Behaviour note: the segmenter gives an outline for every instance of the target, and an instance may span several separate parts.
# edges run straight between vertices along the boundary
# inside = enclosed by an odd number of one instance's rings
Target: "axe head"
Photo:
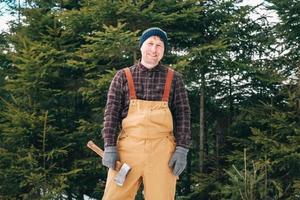
[[[128,164],[124,163],[123,164],[118,173],[115,177],[114,179],[115,183],[119,186],[123,186],[123,185],[125,181],[125,179],[128,173],[131,169],[131,168]]]

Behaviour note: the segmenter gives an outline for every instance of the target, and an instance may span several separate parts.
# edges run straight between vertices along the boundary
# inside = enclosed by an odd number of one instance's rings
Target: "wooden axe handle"
[[[87,147],[91,149],[92,150],[102,158],[103,158],[103,154],[104,154],[103,150],[99,147],[91,140],[87,143]],[[122,163],[119,161],[117,161],[116,164],[116,171],[119,171],[122,166]]]
[[[103,150],[99,147],[91,140],[87,143],[87,147],[91,149],[92,150],[102,158],[103,158],[103,154],[104,154]]]

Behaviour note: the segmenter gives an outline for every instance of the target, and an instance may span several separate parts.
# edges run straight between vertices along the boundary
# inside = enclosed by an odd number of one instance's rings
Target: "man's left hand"
[[[187,162],[187,155],[189,150],[188,149],[183,147],[177,146],[175,151],[172,156],[169,162],[169,165],[172,169],[173,167],[173,173],[175,176],[179,176],[182,173],[186,166]]]

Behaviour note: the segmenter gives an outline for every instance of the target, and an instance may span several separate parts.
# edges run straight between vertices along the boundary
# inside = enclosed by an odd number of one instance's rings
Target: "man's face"
[[[144,65],[149,68],[155,67],[163,57],[164,53],[164,44],[162,40],[157,36],[152,36],[145,40],[142,46],[141,47],[141,56],[142,54],[141,63]]]

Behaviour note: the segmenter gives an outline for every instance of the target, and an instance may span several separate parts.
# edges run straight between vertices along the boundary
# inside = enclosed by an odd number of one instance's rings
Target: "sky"
[[[2,16],[0,16],[0,32],[5,31],[7,31],[9,26],[8,25],[9,21],[14,19],[14,17],[10,15],[8,14],[10,13],[6,13]],[[274,22],[278,21],[278,19],[275,13],[270,12],[270,11],[268,12],[264,10],[259,10],[260,13],[263,13],[268,15],[269,17],[270,15],[269,20],[270,22]],[[244,0],[242,4],[240,5],[249,5],[254,6],[259,4],[263,2],[263,0]],[[4,3],[0,3],[0,9],[2,12],[5,8],[5,4]],[[252,14],[251,17],[255,18],[259,15]]]
[[[8,21],[12,20],[13,18],[14,17],[8,14],[4,14],[3,16],[0,16],[0,32],[8,29],[8,24],[7,26]],[[4,3],[0,3],[0,8],[1,12],[0,13],[4,12],[5,8],[6,8]]]
[[[3,31],[8,30],[8,24],[7,26],[8,21],[15,19],[12,17],[14,16],[7,15],[3,15],[5,16],[0,16],[0,32]]]

